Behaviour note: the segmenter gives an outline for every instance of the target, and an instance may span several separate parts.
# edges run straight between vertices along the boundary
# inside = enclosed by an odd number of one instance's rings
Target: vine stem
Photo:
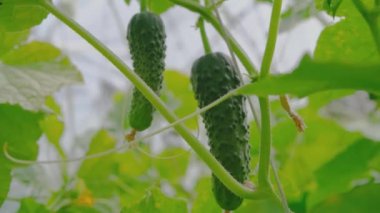
[[[15,163],[28,165],[35,164],[48,164],[69,163],[76,162],[86,160],[98,158],[108,155],[113,153],[122,151],[128,148],[132,144],[136,143],[139,141],[146,140],[171,128],[205,112],[221,103],[235,95],[239,93],[236,92],[244,86],[235,89],[226,94],[208,105],[192,113],[185,116],[166,126],[154,131],[139,138],[133,138],[126,143],[120,145],[115,148],[113,148],[97,153],[75,158],[67,158],[60,160],[33,161],[29,160],[18,159],[12,156],[8,151],[8,145],[6,142],[3,147],[3,152],[6,158],[11,161]]]
[[[264,96],[259,98],[261,113],[261,134],[260,147],[259,166],[258,177],[259,187],[270,188],[269,177],[270,158],[271,152],[271,133],[270,110],[269,96]],[[260,75],[260,79],[266,78],[270,73],[270,69],[272,62],[276,44],[278,33],[281,11],[282,4],[282,0],[274,0],[269,29],[269,33],[267,41],[264,55],[261,67]]]
[[[207,36],[207,34],[205,28],[204,21],[202,17],[200,17],[197,24],[200,30],[201,37],[205,53],[206,54],[208,54],[212,52],[212,51],[209,40]]]
[[[210,22],[210,23],[221,36],[226,38],[228,40],[225,42],[230,43],[232,49],[243,65],[247,71],[251,76],[253,78],[258,76],[258,73],[251,61],[245,52],[232,35],[227,33],[223,30],[223,26],[219,23],[215,16],[213,15],[212,14],[208,8],[203,7],[197,3],[193,1],[181,0],[168,0],[171,2],[178,5],[188,9],[189,10],[197,13],[201,15],[206,21]]]
[[[222,20],[217,6],[214,9],[216,17],[216,18],[221,26],[223,31],[223,38],[225,41],[232,59],[232,61],[235,67],[236,67],[237,73],[241,81],[242,83],[243,81],[243,76],[239,68],[239,66],[235,55],[227,36],[228,35],[230,34],[228,30],[226,28]],[[254,119],[258,126],[260,125],[259,122],[258,116],[256,112],[255,108],[252,101],[250,97],[247,97],[248,103]],[[217,2],[214,1],[216,0],[212,0],[213,4],[216,5],[219,3],[223,3],[221,1]],[[253,75],[253,73],[249,73],[252,75]]]
[[[56,8],[53,4],[46,0],[39,0],[40,5],[60,20],[90,44],[106,58],[128,78],[135,86],[155,107],[169,123],[175,122],[177,118],[174,113],[169,110],[162,101],[148,85],[135,73],[117,56],[113,52],[86,30],[72,19],[64,14]],[[182,124],[179,124],[173,127],[182,136],[189,145],[208,166],[219,179],[224,184],[234,193],[243,198],[254,199],[261,199],[269,194],[263,191],[254,191],[246,187],[233,178],[232,176],[200,142],[197,138],[193,136],[189,130]]]
[[[140,0],[140,11],[143,12],[147,11],[147,0]]]

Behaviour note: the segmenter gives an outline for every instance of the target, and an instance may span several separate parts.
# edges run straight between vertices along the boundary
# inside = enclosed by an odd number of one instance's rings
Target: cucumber
[[[250,170],[249,166],[250,156],[250,146],[248,142],[248,126],[246,122],[246,113],[244,105],[245,98],[242,96],[234,96],[202,114],[203,119],[208,135],[211,152],[215,157],[230,173],[235,179],[242,183],[247,180]],[[194,92],[200,108],[204,107],[232,90],[240,86],[241,82],[237,75],[236,69],[229,58],[222,53],[210,53],[200,58],[193,63],[191,74],[191,81]],[[213,183],[212,190],[218,204],[225,210],[233,210],[239,207],[242,203],[243,199],[234,194],[221,183],[217,177],[213,175],[212,179]]]
[[[166,47],[165,40],[166,36],[165,29],[163,22],[159,16],[149,12],[142,12],[135,15],[131,20],[128,26],[127,37],[133,62],[133,66],[135,71],[147,84],[150,88],[158,94],[162,86],[163,77],[163,73],[165,66],[165,55]],[[148,100],[142,95],[140,91],[134,88],[131,106],[129,113],[129,120],[131,127],[138,131],[142,131],[148,128],[152,124],[154,108]]]

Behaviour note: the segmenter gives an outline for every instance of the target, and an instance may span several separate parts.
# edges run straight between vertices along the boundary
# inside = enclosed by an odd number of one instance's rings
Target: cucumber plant
[[[241,96],[235,96],[202,114],[209,139],[210,151],[216,158],[231,174],[235,179],[242,183],[246,181],[250,170],[249,166],[250,156],[250,146],[248,142],[248,128],[246,122],[246,114],[244,106],[245,97]],[[194,62],[191,73],[191,82],[200,108],[204,107],[241,85],[241,83],[237,75],[236,69],[230,59],[222,53],[209,53]],[[233,210],[239,207],[244,200],[230,191],[218,178],[213,175],[213,193],[218,204],[225,210]]]
[[[234,90],[242,84],[236,74],[236,68],[227,56],[221,53],[208,53],[196,61],[193,66],[191,80],[194,89],[201,109],[191,115],[203,115],[211,149],[210,153],[189,130],[182,123],[185,119],[178,119],[160,99],[158,95],[161,85],[165,54],[165,29],[159,16],[146,11],[146,3],[161,2],[154,0],[141,0],[143,11],[133,17],[129,25],[127,38],[130,46],[135,72],[103,44],[74,21],[59,11],[50,0],[34,0],[29,2],[32,7],[42,7],[57,17],[81,36],[93,46],[121,71],[135,86],[132,104],[129,117],[131,125],[135,130],[142,131],[151,125],[153,112],[155,107],[170,124],[170,125],[149,135],[151,136],[173,127],[212,171],[213,191],[215,197],[220,206],[228,212],[237,209],[244,199],[259,200],[274,200],[271,204],[277,202],[277,198],[272,190],[269,173],[271,146],[271,123],[269,95],[280,95],[287,92],[286,87],[291,84],[304,92],[310,90],[309,85],[301,83],[308,77],[316,77],[317,75],[298,70],[294,75],[290,74],[288,78],[274,77],[269,79],[273,55],[275,50],[282,4],[282,0],[274,0],[267,42],[259,76],[253,66],[252,62],[234,38],[223,27],[217,13],[217,7],[225,1],[204,0],[214,4],[203,6],[198,1],[178,0],[168,0],[166,5],[173,3],[200,14],[201,18],[200,24],[204,30],[203,21],[210,23],[223,38],[240,61],[248,73],[258,81],[250,86],[264,85],[266,81],[273,88],[262,86],[258,93],[254,91],[244,93],[259,95],[261,118],[257,125],[257,129],[261,132],[257,179],[257,187],[253,190],[243,184],[248,179],[250,158],[249,154],[248,131],[244,106],[245,98],[241,95],[242,89]],[[380,1],[374,0],[374,8],[370,9],[359,0],[352,0],[354,5],[368,23],[380,54],[379,26],[378,25]],[[0,1],[0,9],[6,8],[8,13],[0,17],[2,23],[26,17],[29,13],[23,13],[26,7],[25,0],[13,1]],[[328,82],[328,89],[341,89],[342,84],[335,86],[333,81],[327,79],[337,79],[335,69],[342,69],[339,64],[326,63],[331,65],[329,75],[320,75],[326,79],[312,79],[315,84]],[[302,122],[291,109],[286,96],[282,96],[280,100],[282,105],[296,122],[298,129],[303,130]],[[113,150],[95,154],[71,161],[78,161],[94,158],[121,150],[119,146]],[[289,212],[285,196],[279,184],[278,194],[281,198],[284,212]],[[316,67],[320,70],[325,69],[326,65],[321,68],[319,64],[306,63],[302,65],[311,70]],[[344,88],[349,85],[351,89],[358,89],[356,79],[345,84]],[[372,76],[367,75],[367,81],[361,80],[359,89],[366,83],[372,85],[378,82],[368,81]],[[280,92],[267,92],[274,88],[281,89]],[[0,193],[0,205],[6,195]],[[206,52],[211,50],[210,45],[204,45]],[[0,159],[11,158],[7,155],[0,155]],[[203,32],[203,42],[207,43],[205,32]],[[150,207],[160,208],[159,202]],[[262,210],[255,205],[252,209],[258,211]],[[279,183],[278,176],[274,174],[275,181]],[[187,206],[183,205],[183,212],[187,211]],[[7,174],[10,178],[11,171],[7,169]],[[371,86],[370,92],[377,92],[372,90],[376,86]],[[106,173],[105,178],[108,184],[109,179]],[[319,91],[317,86],[313,86],[315,91]],[[4,29],[0,27],[2,36]],[[19,163],[26,162],[15,159]],[[304,195],[310,192],[304,190]],[[332,1],[326,0],[330,5]],[[13,6],[18,9],[13,11]],[[4,145],[5,154],[7,149]],[[242,209],[247,207],[243,204]],[[282,86],[277,85],[282,82]]]

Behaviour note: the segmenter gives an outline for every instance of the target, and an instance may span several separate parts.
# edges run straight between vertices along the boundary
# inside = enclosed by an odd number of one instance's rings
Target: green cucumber
[[[230,173],[235,179],[242,183],[248,179],[248,175],[250,171],[249,165],[250,157],[250,146],[248,142],[248,126],[246,122],[246,114],[244,104],[245,98],[242,96],[234,96],[202,114],[203,119],[208,135],[211,152],[215,157]],[[191,80],[193,89],[200,108],[204,107],[211,103],[225,94],[241,85],[241,82],[237,74],[236,69],[229,58],[225,55],[221,53],[211,53],[200,58],[194,62],[191,73]],[[233,210],[239,207],[244,199],[236,195],[224,186],[217,177],[213,175],[212,179],[213,183],[213,193],[218,204],[225,210]]]
[[[165,38],[166,38],[165,29],[163,22],[159,16],[149,12],[142,12],[135,15],[131,20],[128,26],[127,39],[129,43],[130,51],[132,57],[134,70],[147,84],[151,89],[158,94],[162,86],[163,77],[163,73],[165,66],[165,53],[166,49]],[[140,91],[135,88],[133,92],[133,96],[131,106],[129,113],[129,120],[131,127],[138,131],[142,131],[148,128],[152,124],[154,108],[150,102],[142,95]]]

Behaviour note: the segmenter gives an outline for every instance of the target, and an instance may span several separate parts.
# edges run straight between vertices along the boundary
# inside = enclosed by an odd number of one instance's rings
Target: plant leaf
[[[9,189],[11,178],[12,162],[11,162],[5,158],[3,150],[4,145],[7,144],[7,151],[13,156],[17,158],[29,160],[35,160],[37,156],[38,148],[36,141],[38,140],[42,133],[41,129],[38,125],[44,114],[26,111],[19,106],[14,106],[6,104],[0,104],[0,148],[1,146],[0,159],[0,207],[7,195]]]
[[[159,14],[163,13],[170,9],[170,8],[174,6],[174,4],[168,0],[147,0],[148,2],[148,6],[151,11],[156,13]]]
[[[156,213],[173,212],[187,212],[187,208],[186,203],[184,200],[176,198],[172,198],[167,196],[162,193],[159,189],[155,188],[150,191],[148,191],[143,199],[137,204],[133,206],[128,208],[124,208],[121,213],[138,212],[152,212]]]
[[[267,95],[276,95],[291,94],[303,97],[317,92],[329,90],[340,90],[344,89],[359,90],[363,90],[380,94],[380,64],[374,65],[354,65],[331,62],[316,62],[307,57],[305,57],[298,68],[289,74],[274,76],[245,86],[238,91],[241,94],[255,94],[260,96]]]
[[[316,179],[318,186],[317,190],[310,195],[308,199],[308,206],[311,207],[328,197],[337,194],[348,191],[352,188],[352,181],[369,176],[369,170],[368,164],[376,155],[380,153],[380,144],[366,139],[360,139],[346,149],[324,165],[315,172]]]
[[[178,117],[182,117],[187,115],[193,112],[197,109],[197,102],[195,99],[194,94],[191,88],[190,80],[188,76],[182,73],[175,71],[168,70],[164,72],[164,95],[167,103],[172,109]],[[192,129],[196,129],[198,126],[197,122],[198,120],[198,116],[190,119],[184,122],[186,126]]]
[[[348,63],[358,63],[362,64],[370,62],[380,62],[380,56],[377,51],[376,46],[368,25],[362,16],[355,7],[352,0],[346,0],[341,2],[339,9],[336,13],[337,16],[341,16],[342,18],[339,22],[333,25],[326,27],[320,36],[314,53],[315,59],[321,61],[336,61]],[[366,5],[372,5],[373,0],[360,0]],[[340,0],[329,0],[332,2],[340,2]]]
[[[24,41],[28,38],[29,34],[29,30],[26,30],[14,32],[9,32],[0,29],[0,57],[9,51],[17,45]]]
[[[325,201],[314,208],[309,212],[313,213],[317,213],[321,212],[325,213],[348,212],[360,212],[373,213],[377,212],[380,208],[380,204],[379,200],[380,194],[380,184],[371,183],[365,185],[356,187],[352,191],[339,195],[330,197],[330,198],[325,200]]]
[[[325,0],[324,3],[324,9],[329,13],[335,17],[337,11],[339,7],[342,2],[342,0]]]
[[[47,17],[48,13],[44,8],[39,5],[38,0],[2,0],[2,4],[0,6],[0,29],[4,29],[8,32],[9,31],[13,32],[28,29],[32,27],[41,23],[43,19]]]
[[[26,109],[33,110],[39,110],[44,106],[46,97],[52,95],[62,87],[68,85],[80,82],[82,79],[80,73],[69,62],[67,58],[62,56],[61,51],[49,44],[40,42],[32,42],[9,52],[2,57],[3,63],[0,63],[0,103],[19,104]]]

